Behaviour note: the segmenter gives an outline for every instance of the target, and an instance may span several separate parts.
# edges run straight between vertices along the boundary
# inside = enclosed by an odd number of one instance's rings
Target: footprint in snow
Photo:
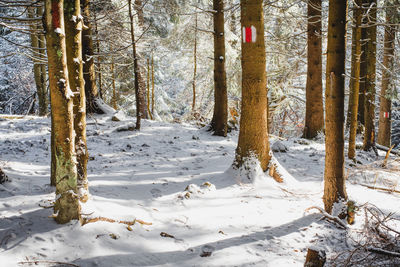
[[[156,188],[154,188],[150,190],[150,192],[154,198],[160,197],[162,196],[161,192],[162,191]]]

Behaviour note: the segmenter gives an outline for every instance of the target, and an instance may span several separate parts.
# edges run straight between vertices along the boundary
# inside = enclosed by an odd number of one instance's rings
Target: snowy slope
[[[29,266],[28,262],[36,261],[39,266],[303,266],[308,246],[319,246],[327,252],[329,266],[333,264],[333,260],[342,252],[354,249],[354,244],[346,239],[346,231],[327,221],[316,210],[304,211],[311,206],[322,206],[324,154],[324,144],[320,142],[305,143],[301,138],[282,142],[290,150],[285,153],[274,153],[280,164],[289,172],[285,177],[286,183],[278,184],[261,172],[252,183],[238,179],[237,173],[231,169],[236,146],[237,132],[226,138],[211,136],[209,132],[190,125],[145,121],[141,132],[115,130],[135,121],[112,122],[108,116],[100,116],[88,121],[88,147],[91,158],[88,168],[91,198],[83,207],[83,212],[88,218],[104,217],[116,220],[132,221],[136,218],[152,225],[136,223],[130,232],[125,225],[100,221],[80,226],[78,222],[58,226],[50,217],[52,213],[51,203],[54,198],[54,188],[49,186],[49,168],[50,122],[48,118],[27,117],[16,119],[0,118],[0,164],[12,181],[0,186],[0,266]],[[375,173],[374,166],[380,162],[368,164],[368,168],[353,169],[349,172],[348,195],[359,204],[370,202],[382,208],[387,212],[399,210],[399,194],[377,191],[358,185],[363,182],[387,187],[390,180],[396,188],[399,177],[398,172]],[[348,233],[356,232],[363,227],[363,214],[360,210],[355,225],[349,227]],[[391,170],[399,166],[398,161],[389,160]]]

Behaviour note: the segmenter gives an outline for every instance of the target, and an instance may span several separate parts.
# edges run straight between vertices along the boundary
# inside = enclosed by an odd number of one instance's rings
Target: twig
[[[386,250],[380,248],[370,247],[366,249],[368,250],[366,251],[373,252],[379,254],[395,257],[400,257],[400,253]]]
[[[369,189],[380,190],[393,193],[393,192],[398,193],[400,193],[400,191],[398,190],[381,187],[378,187],[365,184],[359,184],[359,185],[369,188]]]
[[[142,220],[138,219],[134,219],[133,221],[121,221],[108,218],[104,217],[97,217],[95,218],[84,218],[82,223],[82,227],[83,226],[89,223],[95,223],[93,222],[103,221],[112,223],[116,223],[125,224],[129,226],[131,226],[135,224],[137,222],[143,225],[152,225],[152,223],[146,222]]]
[[[305,212],[307,212],[312,209],[316,209],[326,218],[331,221],[335,222],[345,229],[347,229],[347,225],[339,218],[331,215],[329,214],[321,208],[316,206],[313,206],[306,209]]]
[[[24,261],[18,262],[19,265],[26,264],[33,265],[37,265],[41,263],[54,264],[60,265],[64,265],[76,267],[80,267],[80,266],[75,264],[64,262],[53,261],[45,260],[36,260],[32,261]]]
[[[391,146],[387,152],[383,163],[382,162],[382,166],[384,169],[387,165],[387,162],[390,154],[392,150],[395,146],[395,144]]]

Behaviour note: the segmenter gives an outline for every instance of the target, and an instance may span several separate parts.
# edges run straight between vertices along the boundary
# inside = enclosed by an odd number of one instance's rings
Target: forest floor
[[[386,154],[358,153],[358,159],[362,164],[346,163],[348,196],[359,206],[354,224],[344,229],[333,221],[324,219],[317,209],[306,210],[312,206],[322,207],[324,160],[324,141],[311,141],[295,138],[279,142],[289,151],[273,153],[287,173],[283,171],[284,183],[280,184],[264,173],[255,171],[249,181],[231,168],[236,148],[237,131],[225,138],[213,136],[207,131],[188,124],[172,124],[161,122],[144,121],[141,131],[117,131],[135,120],[112,122],[109,116],[98,116],[88,120],[88,146],[90,157],[88,168],[90,199],[83,207],[84,216],[90,218],[102,217],[115,220],[138,221],[128,230],[125,224],[98,221],[82,226],[76,221],[60,226],[51,218],[52,212],[51,206],[55,197],[54,188],[49,185],[50,165],[50,122],[48,118],[28,117],[10,119],[3,116],[0,120],[0,165],[11,181],[0,186],[0,266],[245,266],[303,266],[307,249],[311,246],[326,250],[328,266],[364,265],[363,259],[395,264],[396,258],[378,257],[366,247],[380,245],[372,242],[370,233],[364,233],[371,218],[366,211],[372,209],[385,215],[399,210],[399,191],[400,162],[398,157],[390,156],[386,168],[380,167]],[[400,229],[399,214],[392,214],[386,224],[395,229]],[[389,190],[377,190],[378,186]]]

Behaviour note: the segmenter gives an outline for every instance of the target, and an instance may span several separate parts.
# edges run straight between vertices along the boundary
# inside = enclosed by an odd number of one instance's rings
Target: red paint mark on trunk
[[[52,1],[52,6],[51,10],[52,12],[52,23],[54,28],[60,28],[60,17],[59,2],[57,1]]]
[[[245,30],[245,41],[246,43],[250,43],[252,40],[252,32],[251,27],[246,27]]]
[[[389,112],[383,112],[384,117],[383,115],[384,118],[389,118]]]

